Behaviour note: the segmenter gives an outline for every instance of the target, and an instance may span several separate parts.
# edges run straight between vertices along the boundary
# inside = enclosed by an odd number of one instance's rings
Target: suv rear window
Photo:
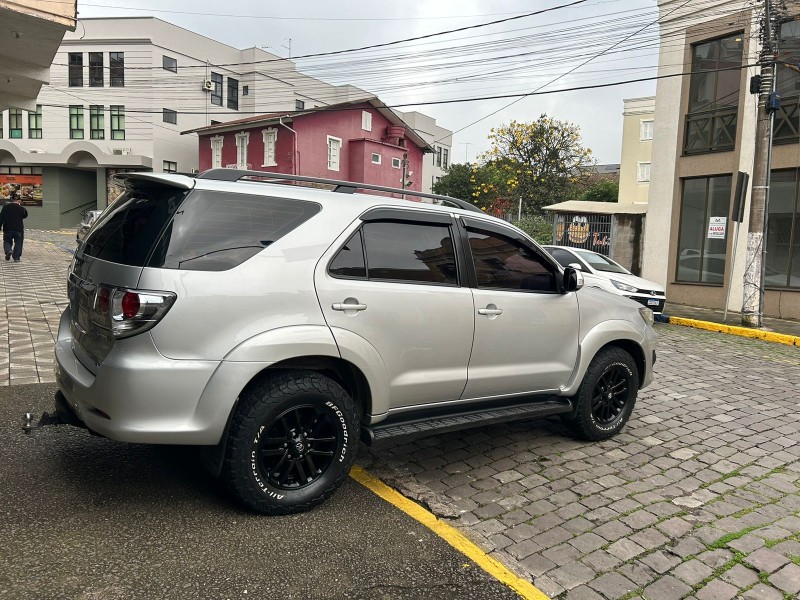
[[[245,194],[214,192],[200,190],[191,193],[174,217],[155,248],[147,265],[153,267],[194,270],[217,271],[230,269],[242,263],[302,224],[320,211],[320,205],[311,202]]]
[[[160,186],[128,190],[115,202],[87,238],[81,249],[84,255],[119,264],[141,267],[145,265],[148,257],[164,228],[185,198],[188,190]]]
[[[194,270],[219,271],[233,268],[256,254],[316,214],[321,208],[318,204],[304,201],[201,190],[192,192],[161,186],[131,190],[125,193],[87,238],[83,251],[87,255],[111,262],[133,266]]]

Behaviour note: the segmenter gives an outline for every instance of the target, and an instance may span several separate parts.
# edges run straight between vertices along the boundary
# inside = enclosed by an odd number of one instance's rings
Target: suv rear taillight
[[[147,331],[156,325],[164,316],[175,302],[176,294],[169,292],[136,290],[103,286],[98,286],[95,292],[94,313],[101,320],[106,322],[101,324],[111,331],[114,338],[119,339],[130,337]]]

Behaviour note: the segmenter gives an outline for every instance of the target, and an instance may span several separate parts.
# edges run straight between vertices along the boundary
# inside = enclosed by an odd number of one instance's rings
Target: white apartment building
[[[0,200],[15,187],[29,209],[29,228],[54,228],[75,225],[85,210],[106,206],[119,192],[110,183],[112,174],[126,170],[192,172],[198,168],[198,136],[180,134],[184,131],[259,114],[292,111],[349,101],[371,95],[351,85],[334,86],[298,72],[293,62],[257,48],[240,50],[153,17],[79,19],[78,31],[66,34],[50,68],[50,84],[43,87],[31,111],[13,108],[0,112]],[[424,127],[432,128],[423,115],[419,117]]]
[[[445,173],[450,164],[452,144],[452,131],[443,128],[438,126],[435,119],[418,112],[405,112],[396,111],[402,119],[433,148],[434,152],[425,154],[423,158],[422,191],[428,193],[432,192],[432,185],[440,179]]]
[[[623,118],[623,133],[622,142],[618,202],[622,204],[646,204],[648,200],[651,165],[652,144],[654,127],[655,97],[624,99]]]

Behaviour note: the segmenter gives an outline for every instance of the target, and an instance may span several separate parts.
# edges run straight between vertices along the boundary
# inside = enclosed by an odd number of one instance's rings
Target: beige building
[[[646,204],[648,200],[651,168],[651,156],[654,125],[655,97],[624,99],[623,122],[623,137],[622,142],[618,202],[622,204]]]
[[[722,309],[727,302],[730,311],[741,311],[749,210],[749,189],[741,227],[732,221],[733,194],[738,171],[752,174],[757,96],[749,94],[749,80],[759,69],[750,66],[759,58],[757,11],[740,1],[720,0],[705,2],[700,10],[681,0],[659,0],[661,39],[653,141],[648,210],[646,220],[643,277],[666,284],[668,302]],[[774,145],[766,237],[765,315],[800,319],[800,107],[800,71],[779,64],[777,73],[781,107],[775,114]],[[800,3],[792,1],[781,29],[781,57],[788,63],[800,63],[800,15]]]
[[[49,83],[49,67],[66,31],[74,31],[76,24],[77,0],[66,0],[60,3],[49,0],[0,0],[0,111],[11,107],[36,110],[36,99],[43,84]]]

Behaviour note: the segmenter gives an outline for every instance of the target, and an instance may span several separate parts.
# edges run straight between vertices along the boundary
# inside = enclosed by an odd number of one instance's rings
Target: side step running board
[[[392,417],[373,426],[361,426],[361,437],[364,444],[371,445],[376,442],[404,436],[417,435],[433,435],[451,431],[484,426],[511,421],[519,421],[540,418],[551,415],[572,412],[572,404],[569,399],[552,397],[547,399],[537,399],[522,403],[476,409],[425,416],[416,413]]]

